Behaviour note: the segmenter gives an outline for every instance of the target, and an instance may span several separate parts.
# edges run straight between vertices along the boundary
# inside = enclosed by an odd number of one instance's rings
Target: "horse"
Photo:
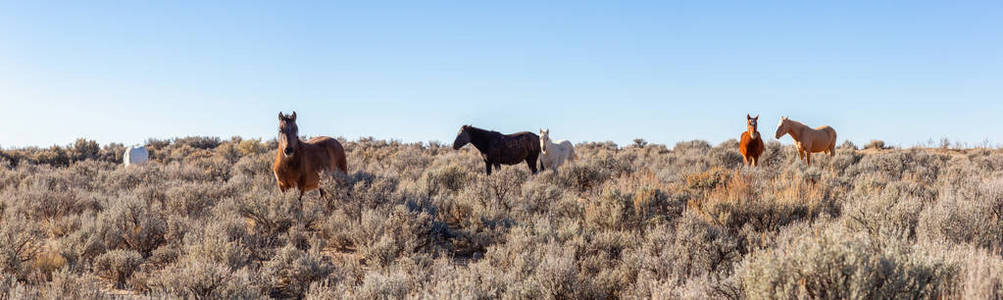
[[[752,117],[747,114],[747,130],[742,133],[740,138],[739,149],[743,157],[744,162],[747,166],[754,167],[758,166],[759,158],[764,149],[764,144],[757,129],[759,115]]]
[[[776,133],[776,139],[781,138],[784,134],[788,134],[794,139],[799,157],[805,160],[806,164],[810,166],[811,162],[811,153],[824,152],[828,154],[832,157],[834,156],[837,137],[836,131],[831,126],[822,126],[812,129],[806,125],[796,121],[790,120],[786,117],[781,117]]]
[[[540,158],[541,166],[541,170],[548,168],[552,169],[556,173],[559,166],[565,162],[574,160],[576,157],[572,143],[566,140],[561,140],[556,143],[552,142],[549,136],[549,129],[540,129],[540,143],[541,153]]]
[[[300,140],[298,134],[298,127],[296,123],[296,111],[289,115],[284,115],[280,112],[279,117],[278,147],[273,166],[273,171],[280,191],[284,193],[288,188],[295,188],[300,191],[298,200],[302,200],[304,193],[317,188],[321,197],[326,198],[325,192],[319,185],[321,174],[330,174],[336,171],[347,174],[347,161],[343,147],[338,141],[330,137],[324,136],[315,137],[305,142]]]
[[[458,150],[470,142],[480,152],[486,168],[486,174],[491,175],[493,165],[495,169],[500,169],[500,164],[513,165],[525,161],[533,174],[537,174],[537,160],[540,154],[539,136],[530,132],[519,132],[511,134],[502,134],[498,132],[481,129],[468,125],[463,125],[453,143],[453,149]]]
[[[123,164],[127,167],[133,165],[143,164],[147,162],[149,158],[149,153],[146,146],[129,146],[125,151],[123,155]]]

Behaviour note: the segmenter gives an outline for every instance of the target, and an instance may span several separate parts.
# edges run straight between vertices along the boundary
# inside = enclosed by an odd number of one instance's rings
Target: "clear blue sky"
[[[741,135],[745,113],[762,114],[760,130],[771,137],[781,114],[811,125],[833,125],[841,137],[861,144],[873,138],[905,146],[943,137],[975,144],[987,139],[994,144],[1003,143],[1003,1],[855,1],[725,2],[709,1],[499,2],[400,2],[206,1],[71,1],[3,1],[0,10],[0,146],[70,144],[77,136],[107,142],[139,143],[149,137],[161,138],[192,135],[274,137],[278,111],[298,111],[301,134],[451,142],[461,123],[507,132],[549,127],[554,138],[625,143],[636,137],[671,145],[681,140],[704,139],[714,144]]]

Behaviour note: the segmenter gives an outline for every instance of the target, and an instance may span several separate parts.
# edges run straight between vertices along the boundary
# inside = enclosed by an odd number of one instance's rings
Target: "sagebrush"
[[[576,146],[577,161],[531,176],[525,165],[507,166],[488,177],[475,149],[454,150],[435,143],[406,143],[368,139],[342,141],[348,156],[349,172],[321,183],[332,195],[322,200],[315,191],[297,202],[296,193],[278,193],[271,167],[276,142],[235,138],[191,137],[147,142],[152,162],[127,168],[121,166],[122,144],[101,145],[82,139],[67,147],[10,149],[0,152],[0,298],[178,297],[200,299],[235,298],[573,298],[727,298],[1001,298],[1003,288],[1003,151],[991,149],[889,148],[874,142],[860,150],[847,141],[832,158],[820,156],[811,168],[798,161],[793,147],[767,142],[759,169],[744,168],[734,140],[714,146],[702,141],[680,143],[671,148],[639,140],[625,148],[611,143],[583,143]]]

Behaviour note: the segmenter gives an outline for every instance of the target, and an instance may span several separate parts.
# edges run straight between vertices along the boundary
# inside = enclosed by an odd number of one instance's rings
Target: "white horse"
[[[566,140],[561,140],[556,143],[552,142],[549,136],[549,129],[544,130],[540,129],[540,145],[541,151],[540,158],[542,170],[551,169],[555,172],[557,172],[559,166],[565,162],[574,160],[576,157],[572,143]]]
[[[145,146],[131,146],[126,149],[123,155],[123,164],[127,167],[131,165],[143,164],[146,163],[149,158],[149,154]]]

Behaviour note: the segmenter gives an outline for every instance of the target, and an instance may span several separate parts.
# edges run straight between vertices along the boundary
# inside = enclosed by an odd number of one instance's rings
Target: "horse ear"
[[[296,119],[296,113],[297,112],[293,111],[292,115],[289,116],[289,118],[291,121],[295,121]]]
[[[756,116],[751,119],[758,119],[759,115],[758,113]]]
[[[284,116],[282,112],[280,111],[278,114],[278,118],[280,121],[284,119]]]
[[[748,113],[747,115],[747,119],[752,119],[750,115]]]

